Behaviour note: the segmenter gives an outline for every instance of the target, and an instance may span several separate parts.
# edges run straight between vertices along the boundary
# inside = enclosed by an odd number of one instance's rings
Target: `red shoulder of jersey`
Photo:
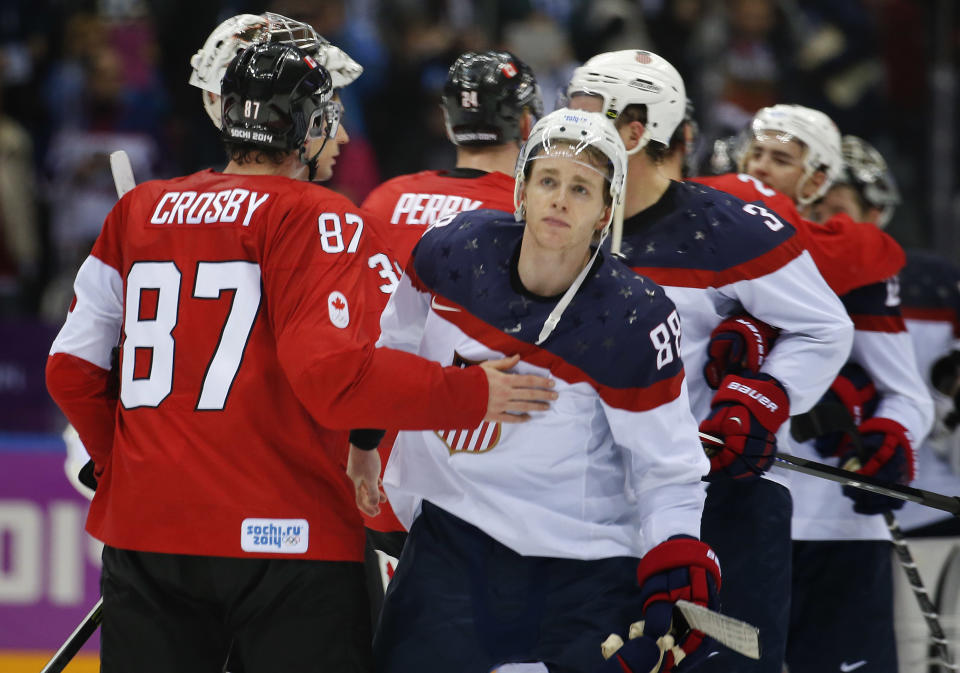
[[[872,224],[855,221],[844,213],[832,217],[822,225],[809,223],[806,229],[807,247],[824,277],[839,296],[843,296],[852,290],[881,282],[897,274],[906,265],[906,256],[901,246],[890,236]]]
[[[883,281],[897,274],[906,262],[905,253],[895,240],[872,224],[857,222],[845,215],[836,215],[821,225],[800,216],[792,199],[747,174],[724,174],[726,175],[697,177],[690,180],[727,192],[745,201],[761,201],[797,229],[804,247],[810,252],[822,276],[839,297],[855,289]]]
[[[735,174],[731,173],[717,176],[701,176],[690,178],[690,181],[706,185],[735,196],[748,203],[760,201],[773,210],[777,215],[802,232],[800,224],[802,219],[792,199],[780,192],[764,184],[755,177],[745,174]]]
[[[388,238],[399,260],[405,265],[414,247],[426,228],[445,216],[469,210],[490,209],[513,212],[514,178],[499,172],[458,174],[448,171],[433,170],[395,177],[377,187],[362,204],[365,209],[380,217],[389,229]]]

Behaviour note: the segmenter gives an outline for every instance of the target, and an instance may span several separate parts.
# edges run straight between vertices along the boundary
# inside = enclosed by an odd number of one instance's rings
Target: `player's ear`
[[[645,129],[644,124],[638,121],[632,121],[624,126],[620,127],[620,135],[629,154],[639,143],[644,135]]]
[[[814,194],[827,179],[827,175],[825,171],[819,170],[813,173],[803,184],[801,196],[806,197]]]
[[[595,231],[600,232],[604,228],[610,219],[611,213],[611,205],[605,205],[595,226]]]

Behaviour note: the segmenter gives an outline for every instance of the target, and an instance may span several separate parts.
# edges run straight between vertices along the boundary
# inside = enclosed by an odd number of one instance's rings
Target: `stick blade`
[[[726,647],[738,653],[751,659],[758,660],[760,656],[759,629],[752,625],[685,600],[677,600],[675,606],[691,629],[700,631]]]

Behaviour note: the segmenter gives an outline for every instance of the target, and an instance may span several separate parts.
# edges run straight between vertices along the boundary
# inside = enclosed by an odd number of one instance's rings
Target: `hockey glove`
[[[776,448],[776,432],[789,415],[789,400],[783,387],[777,380],[766,374],[744,374],[740,376],[730,375],[725,377],[711,404],[711,413],[700,425],[700,431],[714,436],[722,440],[724,446],[710,455],[711,465],[710,480],[722,474],[735,479],[756,479],[773,465]]]
[[[674,629],[673,618],[674,602],[683,599],[714,610],[719,608],[718,592],[721,585],[721,572],[714,552],[709,546],[693,537],[678,535],[656,546],[641,559],[637,571],[643,621],[631,625],[627,643],[617,650],[609,659],[602,671],[622,673],[647,673],[651,671],[672,671],[683,661],[683,671],[693,666],[715,647],[714,641],[695,629],[678,634]],[[657,657],[663,656],[662,667],[656,669]],[[611,649],[609,637],[604,649]]]
[[[847,441],[843,444],[840,465],[847,469],[893,483],[908,485],[915,478],[915,465],[912,441],[906,429],[894,420],[879,417],[865,420],[859,427],[861,447],[858,451],[854,441]],[[844,485],[843,493],[854,501],[854,510],[861,514],[877,514],[901,508],[905,501]]]
[[[802,441],[815,436],[814,446],[819,455],[826,458],[838,455],[850,441],[849,433],[843,429],[846,425],[852,430],[875,413],[879,400],[876,389],[871,378],[861,366],[849,361],[842,369],[828,390],[814,408],[810,411],[791,420],[791,431],[795,439]],[[809,432],[803,433],[802,429],[806,424],[811,426]]]
[[[704,369],[704,375],[711,389],[717,389],[726,375],[740,375],[744,372],[758,373],[778,334],[778,330],[747,314],[728,318],[722,322],[713,330],[708,347],[708,359]]]

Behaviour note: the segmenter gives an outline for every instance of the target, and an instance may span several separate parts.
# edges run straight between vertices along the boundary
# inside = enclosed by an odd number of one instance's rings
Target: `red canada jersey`
[[[363,215],[349,200],[325,188],[276,176],[249,176],[205,171],[182,178],[144,183],[123,197],[109,214],[92,251],[77,274],[75,302],[51,350],[47,368],[48,389],[79,433],[96,464],[100,480],[89,514],[86,530],[109,545],[132,550],[223,556],[283,557],[357,561],[363,559],[363,532],[352,486],[343,469],[348,430],[353,427],[473,427],[481,421],[486,403],[484,372],[441,366],[392,349],[376,349],[365,317],[378,277],[369,261],[381,252],[371,246]],[[119,399],[109,393],[110,349],[120,343]]]
[[[380,218],[368,211],[359,211],[366,226],[364,233],[369,249],[373,251],[367,258],[365,262],[369,293],[367,298],[364,325],[375,340],[378,336],[380,331],[380,317],[390,297],[397,287],[404,270],[389,240],[390,230]]]
[[[394,178],[373,189],[362,206],[384,221],[389,229],[389,241],[401,263],[405,266],[413,250],[426,228],[445,216],[468,210],[491,209],[514,213],[514,178],[501,172],[487,172],[470,169],[424,171]]]
[[[797,229],[804,247],[809,251],[824,279],[839,297],[855,289],[883,281],[897,274],[905,265],[906,257],[902,248],[893,238],[872,224],[855,221],[845,214],[835,215],[821,225],[800,216],[792,199],[749,175],[732,173],[718,176],[700,176],[691,180],[731,194],[747,202],[761,202]]]

